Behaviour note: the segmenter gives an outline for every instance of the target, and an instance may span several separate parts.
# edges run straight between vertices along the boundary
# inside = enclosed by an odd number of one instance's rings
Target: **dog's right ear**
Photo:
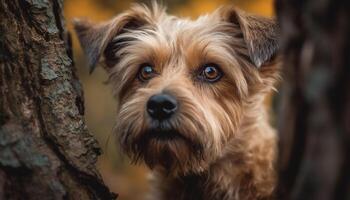
[[[230,23],[236,26],[240,29],[248,51],[251,62],[258,68],[259,68],[267,62],[271,61],[271,59],[275,57],[279,48],[278,35],[279,37],[279,26],[276,20],[259,16],[252,15],[244,12],[237,8],[232,6],[229,6],[221,8],[217,11],[222,20]]]
[[[95,24],[88,21],[89,20],[75,19],[73,22],[74,28],[78,36],[81,45],[85,54],[88,58],[90,73],[94,70],[97,64],[98,64],[108,45],[115,36],[122,33],[127,30],[131,30],[140,28],[143,26],[151,24],[156,18],[158,13],[154,11],[158,6],[153,4],[153,10],[143,5],[134,5],[130,10],[123,13],[117,16],[111,20],[103,23]]]

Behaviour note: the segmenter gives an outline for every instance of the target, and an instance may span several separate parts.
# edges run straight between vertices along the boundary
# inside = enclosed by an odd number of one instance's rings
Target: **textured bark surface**
[[[284,73],[284,85],[282,89],[282,102],[280,116],[280,177],[279,191],[281,196],[279,199],[299,199],[336,200],[350,199],[350,78],[350,1],[332,0],[277,0],[276,5],[279,21],[282,27],[282,44],[285,56]]]
[[[114,197],[103,183],[95,167],[96,160],[100,150],[96,141],[89,133],[83,119],[84,111],[82,88],[75,73],[72,58],[68,35],[66,31],[62,14],[62,0],[0,0],[0,199],[110,199]]]

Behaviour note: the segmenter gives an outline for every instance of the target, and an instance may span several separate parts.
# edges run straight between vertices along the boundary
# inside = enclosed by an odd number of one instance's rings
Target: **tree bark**
[[[84,121],[84,110],[82,89],[77,77],[72,59],[71,46],[68,33],[66,31],[62,11],[63,0],[0,0],[0,199],[114,199],[115,195],[111,193],[103,183],[101,178],[95,167],[100,150],[96,141],[89,133]]]
[[[280,149],[279,164],[280,170],[279,199],[299,199],[336,200],[350,199],[350,77],[350,1],[332,0],[276,0],[276,8],[282,31],[282,36],[281,40],[284,57],[282,98],[279,127],[280,133]]]

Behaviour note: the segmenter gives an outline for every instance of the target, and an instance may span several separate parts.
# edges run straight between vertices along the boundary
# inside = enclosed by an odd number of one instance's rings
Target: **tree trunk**
[[[0,199],[107,199],[114,199],[114,196],[103,183],[95,165],[100,150],[96,141],[89,133],[84,121],[84,110],[82,89],[77,77],[73,64],[69,36],[66,31],[62,11],[63,0],[0,0],[0,157]]]
[[[284,57],[282,99],[279,128],[280,132],[280,155],[279,164],[280,168],[279,199],[286,199],[335,200],[350,199],[350,82],[350,1],[332,0],[277,0],[276,5],[278,17],[282,30],[282,46]]]

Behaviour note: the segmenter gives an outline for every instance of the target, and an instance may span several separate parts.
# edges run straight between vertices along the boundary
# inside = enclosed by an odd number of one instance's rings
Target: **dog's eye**
[[[138,74],[138,79],[141,81],[145,81],[149,80],[154,77],[155,73],[156,75],[154,68],[153,69],[152,65],[148,64],[143,64],[142,66],[141,64],[140,70]]]
[[[215,64],[207,64],[203,66],[202,70],[199,75],[199,78],[202,80],[210,82],[215,82],[219,80],[222,76],[222,72],[219,67]]]

